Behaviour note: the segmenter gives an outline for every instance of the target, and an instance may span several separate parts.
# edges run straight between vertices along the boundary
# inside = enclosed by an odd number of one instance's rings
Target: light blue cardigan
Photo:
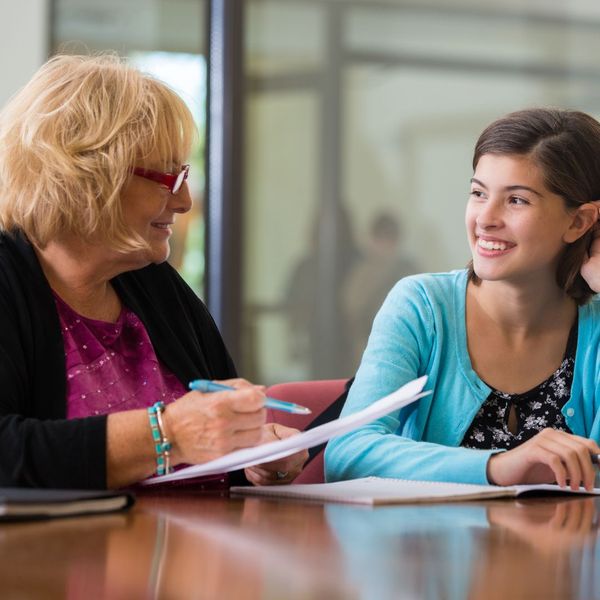
[[[325,452],[326,479],[331,481],[369,476],[487,484],[486,469],[488,459],[495,451],[468,449],[459,446],[481,405],[491,391],[473,370],[467,348],[465,317],[465,302],[468,277],[466,269],[448,273],[417,275],[399,281],[389,294],[375,319],[368,344],[342,414],[347,415],[359,410],[418,376],[429,375],[425,390],[432,390],[432,394],[403,409],[330,441]],[[578,341],[571,397],[562,410],[567,424],[573,433],[600,441],[600,298],[596,297],[579,309]]]

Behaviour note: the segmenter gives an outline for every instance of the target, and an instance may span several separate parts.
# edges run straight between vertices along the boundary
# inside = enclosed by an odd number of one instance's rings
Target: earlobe
[[[570,226],[563,236],[563,241],[567,243],[572,243],[576,241],[591,229],[599,219],[599,208],[593,203],[589,202],[578,207],[573,217],[573,220]]]

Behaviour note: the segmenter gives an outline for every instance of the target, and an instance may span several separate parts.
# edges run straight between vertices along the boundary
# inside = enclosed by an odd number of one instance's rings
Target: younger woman
[[[342,415],[355,412],[418,376],[428,375],[427,387],[432,394],[397,412],[330,442],[326,452],[326,470],[329,481],[373,475],[387,477],[504,485],[551,482],[574,488],[593,486],[595,471],[589,455],[600,452],[600,302],[591,296],[600,272],[597,256],[587,257],[599,211],[594,201],[600,200],[600,123],[584,113],[563,110],[533,109],[513,113],[487,126],[476,144],[465,224],[473,261],[467,270],[414,276],[401,280],[390,293],[375,320],[369,342]]]

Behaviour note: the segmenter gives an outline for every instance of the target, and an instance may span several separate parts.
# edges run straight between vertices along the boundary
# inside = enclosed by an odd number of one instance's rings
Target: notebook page
[[[587,492],[583,487],[576,491],[549,484],[510,486],[477,485],[460,483],[408,480],[388,478],[368,477],[358,479],[322,484],[306,484],[252,487],[236,486],[231,488],[230,493],[239,495],[263,496],[373,505],[451,501],[459,501],[520,496],[525,493],[544,492],[557,492],[567,494],[590,494],[600,495],[600,488],[595,488],[593,492]]]
[[[449,501],[460,501],[484,498],[514,496],[515,489],[497,486],[408,480],[372,477],[358,479],[322,484],[307,484],[254,487],[235,486],[230,489],[232,494],[265,496],[314,500],[373,505]]]

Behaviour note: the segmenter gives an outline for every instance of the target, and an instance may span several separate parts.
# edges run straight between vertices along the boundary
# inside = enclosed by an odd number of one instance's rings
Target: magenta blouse
[[[58,313],[65,350],[66,382],[66,413],[68,419],[113,413],[119,411],[146,408],[160,400],[167,404],[184,395],[188,390],[157,357],[145,327],[135,313],[126,307],[123,308],[116,323],[90,319],[78,314],[57,295],[53,293]],[[175,487],[194,485],[195,489],[222,490],[228,487],[228,474],[219,474],[185,480]]]
[[[181,382],[158,360],[144,325],[130,309],[124,307],[116,323],[95,320],[79,315],[59,297],[54,294],[60,322],[65,351],[67,387],[67,419],[107,414],[118,411],[145,408],[160,400],[166,404],[184,395],[187,391]]]

